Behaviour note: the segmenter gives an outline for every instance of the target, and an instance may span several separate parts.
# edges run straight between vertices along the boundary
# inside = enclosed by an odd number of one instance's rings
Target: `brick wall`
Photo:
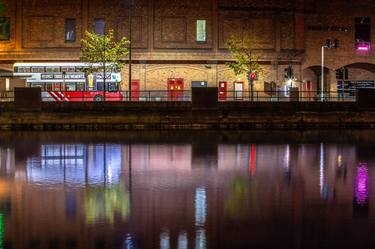
[[[206,80],[213,86],[219,80],[231,82],[239,79],[245,81],[245,76],[236,76],[224,66],[224,61],[231,58],[225,49],[224,41],[233,34],[245,38],[250,37],[251,44],[258,52],[259,60],[264,64],[262,76],[255,84],[255,89],[263,90],[263,81],[274,81],[281,85],[285,84],[283,73],[286,65],[293,65],[297,85],[308,80],[316,80],[316,75],[304,74],[308,68],[321,65],[321,45],[329,38],[340,39],[340,49],[326,51],[326,66],[328,70],[327,83],[335,82],[334,74],[337,68],[357,63],[367,63],[375,65],[374,51],[364,55],[357,54],[354,50],[354,17],[359,16],[374,17],[375,7],[370,0],[355,2],[337,0],[327,1],[300,0],[292,1],[272,0],[268,1],[220,0],[203,1],[199,0],[180,1],[170,0],[135,0],[132,9],[132,32],[134,68],[133,77],[141,80],[141,88],[164,89],[168,77],[181,77],[185,79],[187,88],[192,80]],[[9,41],[0,41],[0,61],[6,63],[20,61],[79,61],[80,40],[85,30],[92,29],[95,17],[105,19],[107,29],[114,29],[116,37],[129,36],[129,0],[57,0],[53,1],[41,0],[5,0],[5,15],[11,20]],[[77,26],[76,42],[64,42],[65,18],[76,18]],[[199,18],[207,21],[207,42],[196,42],[196,22]],[[375,78],[372,71],[359,68],[355,72],[356,77]],[[128,71],[124,68],[122,85],[126,89]],[[341,31],[332,27],[343,27]],[[375,28],[371,37],[375,37]],[[206,69],[205,64],[211,65]]]

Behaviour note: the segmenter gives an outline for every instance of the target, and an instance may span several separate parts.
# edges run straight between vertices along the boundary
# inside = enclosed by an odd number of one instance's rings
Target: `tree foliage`
[[[3,16],[4,12],[4,1],[2,0],[0,0],[0,16]]]
[[[258,62],[258,58],[255,54],[254,50],[251,46],[249,41],[232,36],[226,43],[226,47],[230,52],[235,60],[232,62],[227,62],[227,66],[232,69],[235,75],[240,75],[247,72],[256,73],[261,73],[262,70]]]
[[[109,32],[105,35],[99,35],[93,32],[86,31],[84,39],[81,40],[81,60],[89,65],[88,72],[105,72],[107,71],[120,72],[124,65],[122,62],[123,58],[128,55],[128,48],[130,43],[128,39],[124,37],[117,42],[116,42],[114,38],[114,34],[113,30],[109,30]]]

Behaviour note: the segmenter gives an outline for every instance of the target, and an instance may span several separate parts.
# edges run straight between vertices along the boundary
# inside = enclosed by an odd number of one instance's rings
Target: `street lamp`
[[[330,48],[326,45],[323,45],[321,48],[321,101],[324,101],[324,49],[326,48]]]
[[[132,78],[132,10],[133,0],[129,0],[128,12],[128,16],[129,20],[128,19],[129,25],[129,42],[130,40],[129,47],[129,75],[128,73],[129,79],[129,87],[128,85],[129,93],[129,101],[131,97],[131,95],[130,97],[132,88],[131,84]]]
[[[339,46],[339,42],[337,39],[333,40],[329,39],[325,42],[327,43],[321,47],[321,101],[324,101],[324,49],[326,48],[330,49],[333,48],[338,48]]]

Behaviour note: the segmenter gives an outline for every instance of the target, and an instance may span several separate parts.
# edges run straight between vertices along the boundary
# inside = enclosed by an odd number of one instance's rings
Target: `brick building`
[[[233,90],[235,81],[245,82],[243,90],[248,89],[245,75],[236,76],[224,63],[232,58],[225,48],[225,40],[233,34],[253,37],[252,45],[258,54],[264,71],[255,83],[255,90],[263,91],[265,82],[275,82],[280,88],[288,84],[284,77],[284,69],[292,65],[295,80],[294,85],[304,89],[317,90],[319,83],[321,56],[321,46],[329,39],[337,39],[341,46],[336,49],[326,49],[325,77],[326,89],[337,90],[336,70],[345,67],[347,79],[353,82],[372,81],[375,77],[375,59],[373,50],[360,52],[356,49],[363,43],[368,46],[374,33],[371,24],[375,10],[373,0],[356,1],[352,0],[333,0],[329,1],[317,0],[188,0],[131,0],[132,4],[125,0],[5,0],[5,8],[4,17],[0,19],[0,57],[2,70],[12,70],[14,62],[73,62],[79,60],[80,40],[85,30],[95,30],[102,33],[103,29],[113,29],[117,37],[129,36],[129,6],[131,6],[133,56],[132,79],[139,81],[140,89],[156,89],[167,90],[167,78],[182,78],[184,82],[184,89],[190,89],[192,81],[207,81],[209,86],[217,86],[220,81],[228,82],[228,90]],[[128,89],[128,66],[122,72],[122,89]]]

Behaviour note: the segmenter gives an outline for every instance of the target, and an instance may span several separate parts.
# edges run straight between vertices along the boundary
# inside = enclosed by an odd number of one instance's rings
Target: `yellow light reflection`
[[[85,211],[86,223],[91,224],[95,223],[99,220],[104,220],[113,225],[116,215],[125,221],[129,215],[130,211],[130,201],[128,192],[123,184],[113,185],[114,186],[103,187],[87,188],[85,192]]]

